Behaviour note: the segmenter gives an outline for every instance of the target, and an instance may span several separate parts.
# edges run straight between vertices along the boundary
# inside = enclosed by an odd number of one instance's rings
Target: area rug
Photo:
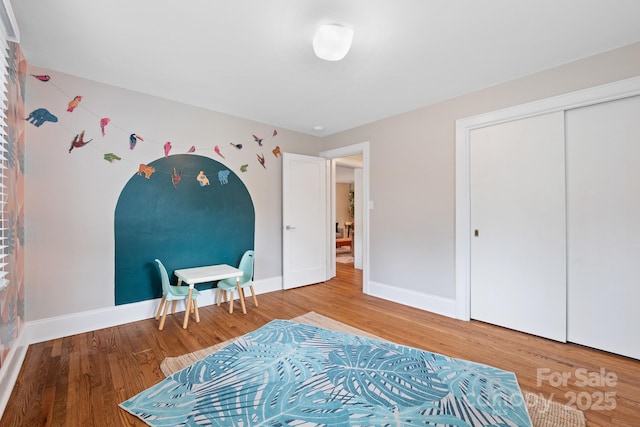
[[[350,256],[337,256],[336,258],[336,262],[341,263],[354,263],[354,257],[349,255]]]
[[[150,425],[286,426],[337,426],[466,425],[532,426],[520,388],[514,374],[500,369],[363,336],[286,320],[273,320],[266,325],[241,337],[210,355],[174,373],[158,384],[123,402],[120,406]]]
[[[586,422],[583,412],[577,409],[566,406],[560,403],[549,400],[524,390],[523,395],[532,423],[534,427],[586,427]],[[232,343],[237,338],[234,338],[197,351],[174,357],[168,357],[164,359],[160,366],[163,373],[168,376],[192,364],[214,352]],[[327,329],[380,339],[377,336],[314,312],[310,312],[290,320],[297,322],[322,327]]]

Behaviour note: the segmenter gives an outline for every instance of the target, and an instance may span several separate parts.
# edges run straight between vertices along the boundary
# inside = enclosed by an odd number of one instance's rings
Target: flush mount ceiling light
[[[353,39],[353,31],[352,29],[333,24],[326,24],[320,26],[316,32],[313,41],[313,48],[316,55],[320,58],[329,61],[338,61],[343,59],[349,50]]]

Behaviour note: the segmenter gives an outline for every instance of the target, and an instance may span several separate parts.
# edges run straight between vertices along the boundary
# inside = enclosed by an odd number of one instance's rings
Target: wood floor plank
[[[338,277],[322,284],[258,295],[260,307],[254,307],[251,300],[247,301],[247,314],[243,315],[238,305],[230,315],[227,305],[200,307],[201,322],[190,321],[188,329],[182,329],[183,312],[168,316],[163,332],[158,330],[158,321],[150,319],[36,344],[30,346],[17,381],[0,423],[0,427],[9,426],[146,426],[143,422],[118,407],[120,403],[163,379],[159,366],[164,358],[198,350],[252,331],[274,319],[288,319],[313,311],[397,343],[493,366],[515,372],[522,389],[565,404],[573,402],[583,407],[589,426],[640,426],[640,361],[572,344],[564,344],[476,321],[464,322],[362,294],[362,274],[351,265],[337,264]],[[582,372],[600,377],[601,369],[618,377],[614,385],[582,385],[577,378]],[[612,393],[615,410],[596,408],[595,401],[605,393]],[[553,378],[564,375],[569,377],[563,383],[553,385]]]
[[[9,425],[22,425],[21,422],[39,426],[42,408],[42,395],[46,381],[46,375],[43,371],[47,366],[46,360],[50,353],[50,349],[48,349],[43,345],[38,345],[29,347],[22,370],[34,373],[33,379],[24,380],[19,377],[16,382],[16,386],[22,390],[25,399],[17,404],[14,412],[8,415]]]

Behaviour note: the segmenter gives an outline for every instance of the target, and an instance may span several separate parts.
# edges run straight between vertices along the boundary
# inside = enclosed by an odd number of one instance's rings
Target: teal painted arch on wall
[[[119,305],[158,298],[162,295],[161,284],[154,262],[155,257],[162,261],[170,275],[170,279],[175,285],[176,279],[172,272],[176,269],[223,263],[237,266],[245,250],[254,249],[255,223],[255,210],[250,194],[241,179],[224,165],[210,158],[191,154],[181,154],[161,158],[147,165],[154,169],[148,179],[144,173],[137,173],[132,176],[121,193],[116,206],[114,225],[115,243],[115,304]],[[205,185],[197,178],[201,170],[208,179],[210,185]],[[174,167],[181,181],[174,186],[172,180]],[[197,285],[198,289],[211,288],[212,283]]]

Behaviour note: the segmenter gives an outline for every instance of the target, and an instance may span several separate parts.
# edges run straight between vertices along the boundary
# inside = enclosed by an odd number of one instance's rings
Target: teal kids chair
[[[180,300],[185,300],[188,298],[189,288],[188,286],[175,286],[170,284],[167,270],[159,259],[155,259],[159,273],[161,278],[163,294],[155,319],[158,320],[162,311],[162,317],[159,326],[159,330],[163,329],[169,305],[173,301],[173,305],[171,314],[175,314],[176,303]],[[197,289],[193,289],[192,294],[192,307],[195,312],[196,322],[199,322],[199,313],[196,299],[199,295],[199,291]],[[185,316],[189,316],[191,313],[185,313]]]
[[[219,307],[221,302],[221,297],[224,298],[224,302],[229,301],[229,313],[233,313],[234,291],[239,290],[239,298],[243,302],[245,297],[244,290],[245,287],[249,287],[251,291],[252,296],[255,306],[258,307],[258,303],[253,286],[254,258],[254,250],[247,250],[242,257],[238,268],[243,271],[243,275],[237,278],[232,278],[220,280],[217,284],[218,291],[217,304]],[[246,307],[242,304],[243,312],[246,315]],[[240,285],[240,290],[238,287],[238,282]]]

